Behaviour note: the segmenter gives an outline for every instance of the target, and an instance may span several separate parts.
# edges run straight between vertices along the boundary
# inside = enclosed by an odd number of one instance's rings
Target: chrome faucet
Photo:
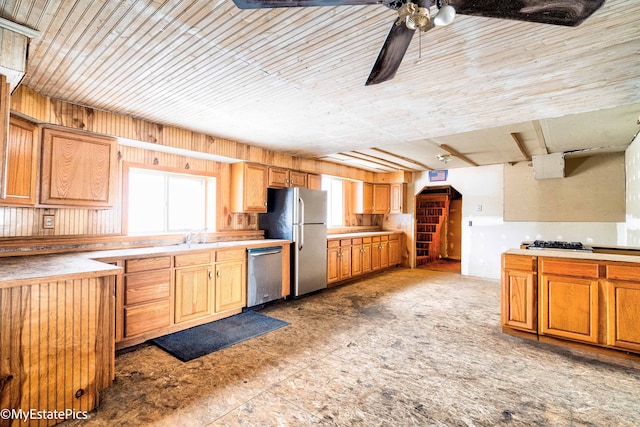
[[[185,238],[185,242],[189,248],[192,242],[194,242],[195,238],[207,230],[206,226],[205,228],[202,229],[196,232],[191,231],[186,234]],[[205,234],[204,236],[200,243],[205,245],[207,237]]]

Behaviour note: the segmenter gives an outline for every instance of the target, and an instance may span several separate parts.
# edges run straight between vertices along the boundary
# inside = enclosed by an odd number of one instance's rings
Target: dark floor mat
[[[185,362],[264,334],[287,325],[288,323],[254,311],[247,311],[240,314],[178,332],[154,339],[155,344],[180,360]]]

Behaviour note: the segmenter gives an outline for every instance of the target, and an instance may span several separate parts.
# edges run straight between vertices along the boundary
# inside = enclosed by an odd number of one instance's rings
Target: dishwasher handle
[[[283,251],[280,249],[276,250],[275,250],[256,252],[249,252],[249,256],[255,257],[258,256],[262,256],[276,254],[280,253]]]

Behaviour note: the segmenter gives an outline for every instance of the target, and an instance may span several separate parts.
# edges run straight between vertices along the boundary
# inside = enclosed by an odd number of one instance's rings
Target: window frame
[[[152,172],[196,177],[200,177],[204,179],[215,178],[215,212],[210,213],[208,200],[209,192],[205,187],[205,226],[209,232],[217,232],[221,223],[219,215],[220,209],[221,194],[220,187],[221,183],[220,174],[204,171],[194,171],[187,169],[182,169],[163,166],[152,165],[130,162],[124,162],[122,170],[122,193],[121,197],[122,207],[122,234],[129,236],[144,236],[161,235],[165,236],[174,235],[180,235],[183,233],[175,231],[135,234],[129,234],[129,229],[128,225],[129,219],[129,174],[132,169],[146,170]]]

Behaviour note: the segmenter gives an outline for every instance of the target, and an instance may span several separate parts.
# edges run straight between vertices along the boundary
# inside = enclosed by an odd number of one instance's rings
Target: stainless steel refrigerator
[[[269,189],[267,202],[268,212],[258,215],[258,222],[259,228],[265,231],[265,238],[289,239],[293,241],[291,249],[291,294],[295,296],[303,295],[326,287],[326,272],[327,252],[326,248],[327,230],[326,220],[327,216],[327,192],[302,188],[289,188],[287,189]]]

